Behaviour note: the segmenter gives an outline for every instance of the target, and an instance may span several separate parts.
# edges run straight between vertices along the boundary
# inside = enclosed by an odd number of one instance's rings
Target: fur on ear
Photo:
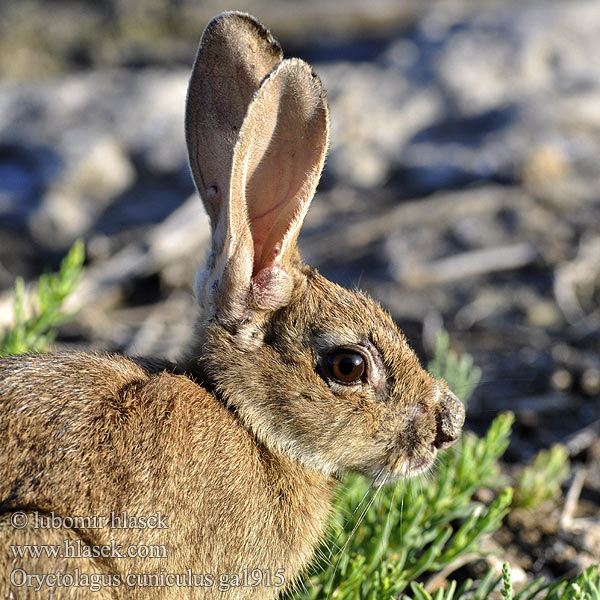
[[[190,163],[196,184],[211,219],[212,249],[207,265],[196,277],[196,297],[221,319],[240,321],[252,307],[267,310],[282,307],[289,301],[294,285],[293,270],[297,255],[296,240],[322,171],[328,144],[329,121],[326,97],[320,82],[307,64],[298,59],[281,60],[280,48],[267,31],[249,16],[238,13],[226,13],[212,20],[203,36],[189,87],[186,114],[186,134]]]

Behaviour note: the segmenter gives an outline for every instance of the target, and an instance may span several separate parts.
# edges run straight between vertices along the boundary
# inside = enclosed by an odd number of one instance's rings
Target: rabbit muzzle
[[[465,419],[465,410],[463,404],[446,388],[441,386],[435,386],[429,399],[410,404],[404,408],[400,423],[400,429],[393,449],[390,454],[388,465],[393,478],[412,477],[426,471],[433,463],[437,455],[438,450],[448,448],[459,439]]]

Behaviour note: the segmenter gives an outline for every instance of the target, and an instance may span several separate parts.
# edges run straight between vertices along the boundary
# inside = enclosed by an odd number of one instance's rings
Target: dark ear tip
[[[214,30],[221,29],[230,29],[233,38],[241,27],[249,30],[253,30],[256,35],[264,40],[269,48],[273,56],[282,57],[283,53],[281,46],[266,27],[250,14],[239,11],[226,11],[212,18],[205,29],[204,36],[210,35]]]

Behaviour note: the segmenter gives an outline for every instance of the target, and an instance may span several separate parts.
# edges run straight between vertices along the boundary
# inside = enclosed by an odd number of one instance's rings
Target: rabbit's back
[[[200,591],[196,588],[170,588],[164,581],[150,591],[136,580],[128,587],[123,580],[129,573],[185,574],[190,564],[216,579],[205,591],[215,593],[220,575],[254,568],[273,574],[285,566],[283,577],[286,583],[309,557],[326,521],[331,482],[317,473],[308,472],[284,457],[264,449],[217,397],[188,377],[153,365],[149,367],[117,355],[73,354],[51,354],[0,359],[0,435],[6,445],[0,463],[0,547],[26,544],[63,546],[67,538],[85,545],[149,549],[156,557],[72,559],[59,558],[17,559],[9,553],[0,558],[0,580],[6,582],[13,571],[55,573],[58,569],[120,576],[122,585],[114,589],[103,587],[103,593],[114,593],[119,597],[168,597],[169,592],[179,598]],[[124,513],[129,517],[151,517],[153,527],[134,528],[123,521]],[[90,526],[70,528],[69,518],[94,516],[105,520],[83,523]],[[275,590],[259,586],[245,592],[272,595]],[[22,529],[10,519],[15,513],[29,523]],[[246,548],[243,566],[238,559],[242,546]]]
[[[177,398],[162,393],[158,398],[147,392],[152,389],[168,390],[185,378],[165,372],[154,374],[132,361],[118,355],[80,354],[73,353],[10,357],[0,360],[0,434],[6,443],[4,456],[0,459],[0,497],[5,508],[11,508],[12,498],[41,505],[47,500],[49,506],[56,498],[57,490],[64,490],[64,501],[74,506],[80,505],[82,497],[92,498],[116,487],[127,487],[127,481],[155,468],[150,448],[157,452],[172,436],[165,436],[169,415]],[[207,394],[200,386],[194,386],[198,401]],[[173,380],[171,387],[165,384],[165,379]]]

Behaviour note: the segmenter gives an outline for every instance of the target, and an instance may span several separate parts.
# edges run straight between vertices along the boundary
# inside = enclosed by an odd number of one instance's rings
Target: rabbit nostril
[[[440,400],[440,410],[436,416],[437,425],[436,438],[433,444],[438,448],[446,448],[453,444],[460,436],[465,418],[465,410],[463,404],[451,393],[446,391]]]

